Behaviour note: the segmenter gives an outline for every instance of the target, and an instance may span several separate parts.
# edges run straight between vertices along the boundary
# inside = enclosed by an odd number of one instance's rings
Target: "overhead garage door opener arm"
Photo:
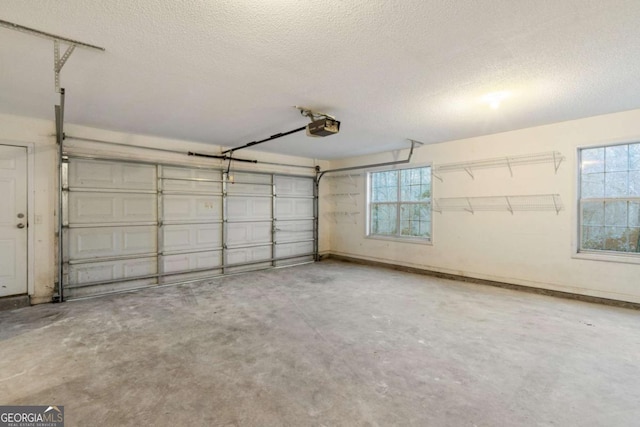
[[[229,153],[229,157],[236,151],[263,143],[306,130],[309,136],[323,137],[338,133],[340,126],[340,122],[335,119],[335,117],[303,107],[295,106],[294,108],[300,110],[300,114],[310,119],[311,123],[305,126],[300,127],[293,130],[272,135],[269,137],[258,141],[254,141],[241,146],[228,149],[222,152],[223,155]]]

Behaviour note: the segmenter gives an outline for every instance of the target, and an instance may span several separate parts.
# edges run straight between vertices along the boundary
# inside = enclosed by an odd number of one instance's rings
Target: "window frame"
[[[433,202],[434,198],[433,193],[433,170],[431,162],[430,163],[418,164],[407,167],[377,168],[366,171],[366,206],[365,237],[369,239],[421,244],[426,245],[433,245]],[[428,204],[428,208],[430,212],[429,233],[429,238],[414,236],[404,236],[400,234],[401,215],[400,210],[402,204],[424,204],[424,202],[413,202],[409,201],[403,202],[401,198],[402,186],[400,183],[400,177],[401,171],[417,169],[422,169],[429,168],[431,177],[430,184],[430,196]],[[391,235],[375,234],[371,232],[372,220],[372,204],[382,204],[397,205],[397,211],[396,218],[398,229],[398,234]],[[399,172],[397,190],[398,192],[397,201],[393,202],[372,202],[372,196],[373,174],[383,172],[389,172],[394,171]]]
[[[629,201],[635,199],[640,199],[640,196],[589,198],[582,198],[583,175],[582,170],[582,159],[584,150],[598,149],[600,148],[605,149],[618,146],[627,146],[640,144],[640,140],[632,141],[620,141],[602,144],[580,146],[576,148],[576,165],[574,170],[576,174],[575,203],[576,210],[575,219],[573,253],[572,257],[578,259],[636,264],[640,264],[640,252],[627,252],[603,249],[583,249],[583,227],[584,217],[582,208],[584,201],[594,200],[595,201],[600,200],[604,202],[608,200],[614,201],[617,199],[621,201]],[[635,171],[627,167],[626,172]]]

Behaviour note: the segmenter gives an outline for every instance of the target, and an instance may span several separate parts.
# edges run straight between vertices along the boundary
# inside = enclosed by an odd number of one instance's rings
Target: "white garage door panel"
[[[272,178],[270,174],[262,174],[248,173],[238,172],[233,174],[233,181],[237,183],[241,182],[244,183],[254,183],[267,184],[271,184]],[[235,185],[234,183],[230,185]]]
[[[120,292],[139,288],[152,286],[156,284],[156,279],[138,279],[140,280],[135,280],[123,282],[116,282],[103,285],[97,285],[78,288],[70,288],[65,291],[65,298],[73,299],[76,298],[88,297],[116,292]]]
[[[275,176],[276,193],[279,197],[280,195],[295,196],[313,196],[313,191],[314,181],[310,178],[302,178],[282,176]]]
[[[106,261],[82,264],[72,264],[68,266],[68,280],[71,285],[106,281],[153,274],[157,273],[157,264],[155,256],[147,258],[142,258],[112,261]]]
[[[155,222],[157,217],[156,196],[153,194],[128,194],[71,192],[69,195],[69,222],[73,224],[85,224],[150,222]]]
[[[314,245],[312,241],[308,242],[305,242],[282,244],[276,246],[276,258],[281,257],[288,257],[285,259],[276,261],[276,266],[283,266],[313,261],[313,256],[308,254],[312,254],[314,250]],[[304,255],[300,257],[294,257],[297,255]],[[295,258],[288,258],[293,257]]]
[[[182,273],[172,274],[162,279],[164,282],[162,283],[178,283],[182,282],[215,277],[223,274],[222,269],[218,268],[219,269],[212,269],[204,271],[187,273]]]
[[[175,195],[174,195],[165,195],[163,198],[164,216],[164,220],[169,221],[204,221],[219,220],[223,217],[221,216],[222,204],[222,197],[214,196]]]
[[[313,209],[313,199],[280,198],[277,198],[276,209],[276,219],[291,218],[312,218],[314,214]]]
[[[256,261],[267,260],[271,260],[271,245],[267,246],[257,247],[237,249],[232,249],[227,251],[227,264],[239,264]]]
[[[169,225],[163,226],[163,240],[165,252],[193,250],[211,249],[218,248],[222,246],[221,236],[222,224],[193,224],[191,225]]]
[[[290,266],[299,264],[313,262],[315,257],[311,256],[305,256],[303,257],[286,259],[282,260],[276,261],[275,266],[278,267]]]
[[[222,184],[220,183],[190,181],[168,180],[163,180],[163,191],[168,192],[202,193],[207,194],[222,194]]]
[[[65,230],[66,245],[67,249],[66,258],[73,260],[110,257],[125,255],[156,253],[157,249],[157,232],[155,226],[141,226],[139,227],[111,227],[77,228]]]
[[[276,242],[297,241],[302,240],[313,239],[314,235],[313,231],[314,227],[314,223],[313,220],[300,220],[298,221],[276,221]]]
[[[227,250],[227,264],[241,264],[264,260],[270,260],[272,248],[270,244],[269,246]],[[253,263],[249,265],[233,267],[225,269],[227,273],[235,273],[245,271],[249,271],[271,267],[271,261],[267,261],[263,263]]]
[[[227,226],[227,245],[232,246],[236,246],[263,243],[271,243],[272,234],[271,230],[272,226],[270,222],[263,222],[259,223],[229,223]]]
[[[112,161],[72,159],[67,167],[69,188],[65,193],[67,226],[63,232],[66,296],[72,298],[164,284],[291,264],[312,260],[314,229],[314,179],[245,172],[233,173],[233,182],[222,183],[222,171],[183,167],[149,165]],[[9,258],[1,260],[2,268],[11,264]],[[272,260],[280,257],[289,258],[281,261]],[[272,198],[274,187],[278,197]],[[134,277],[159,275],[151,278]],[[161,192],[154,191],[159,185]]]
[[[247,184],[241,183],[231,183],[227,185],[227,193],[231,195],[236,194],[242,194],[246,195],[249,194],[253,195],[270,196],[272,193],[272,186],[270,185]]]
[[[180,167],[163,166],[162,173],[162,178],[182,178],[180,179],[189,178],[203,179],[216,180],[221,180],[221,171],[217,170]]]
[[[225,269],[225,274],[229,274],[252,271],[264,269],[268,269],[272,267],[272,263],[270,261],[266,261],[266,262],[247,265],[246,266],[230,267]]]
[[[221,175],[220,171],[199,170],[195,169],[179,168],[164,167],[162,172],[163,180],[163,190],[168,191],[202,192],[207,193],[222,193],[222,182],[192,181],[182,180],[185,179],[197,179],[221,181]],[[179,178],[177,179],[170,179],[172,178]]]
[[[114,162],[87,160],[75,160],[69,164],[69,186],[79,188],[123,189],[154,190],[157,182],[156,175],[156,167],[151,165],[131,164]]]
[[[258,198],[236,197],[227,197],[227,213],[230,221],[237,220],[271,219],[272,202],[271,198]]]
[[[284,244],[280,244],[276,245],[276,257],[288,257],[298,255],[307,255],[313,253],[314,248],[313,241],[308,242],[290,243]]]
[[[187,272],[194,269],[213,268],[221,266],[222,262],[221,255],[221,251],[209,251],[207,252],[164,256],[162,261],[164,272],[169,273],[182,271]]]
[[[300,220],[294,220],[298,218],[314,218],[314,180],[310,178],[305,178],[281,176],[276,176],[275,180],[277,197],[276,202],[276,237],[275,258],[288,258],[274,262],[276,266],[282,266],[312,261],[314,248],[314,219]]]

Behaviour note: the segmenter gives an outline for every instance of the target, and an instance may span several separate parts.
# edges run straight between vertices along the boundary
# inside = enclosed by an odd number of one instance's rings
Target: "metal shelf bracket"
[[[436,200],[434,210],[440,213],[447,211],[461,211],[473,214],[477,211],[485,212],[492,211],[509,211],[512,215],[516,212],[552,211],[558,214],[564,209],[561,198],[559,194],[531,194],[529,195],[512,195],[490,196],[462,197],[456,197],[440,198]]]
[[[54,40],[54,67],[55,87],[55,91],[60,94],[60,73],[64,65],[75,49],[75,45],[68,46],[61,58],[60,55],[60,44],[58,40]]]
[[[16,31],[51,40],[54,42],[54,67],[55,89],[56,93],[61,93],[60,82],[60,73],[63,67],[77,46],[79,47],[102,51],[106,51],[104,48],[53,34],[31,28],[17,24],[8,21],[0,20],[0,27],[2,27]],[[66,43],[68,46],[64,53],[60,57],[60,43]]]

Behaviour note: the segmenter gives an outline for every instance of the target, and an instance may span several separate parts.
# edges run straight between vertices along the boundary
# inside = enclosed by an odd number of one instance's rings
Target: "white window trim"
[[[365,207],[366,211],[365,230],[365,238],[375,240],[408,243],[433,246],[434,236],[433,237],[434,221],[433,209],[434,201],[434,191],[433,170],[432,163],[419,163],[410,165],[406,164],[389,167],[375,168],[369,169],[365,171],[366,177],[365,183],[366,193]],[[431,210],[430,233],[430,238],[428,239],[414,236],[380,235],[370,233],[371,217],[371,173],[399,170],[397,171],[412,169],[424,168],[426,167],[431,168],[431,191],[430,206]]]
[[[575,182],[575,199],[574,232],[572,255],[572,259],[607,262],[613,262],[631,264],[640,264],[640,252],[624,252],[601,250],[584,250],[580,248],[582,233],[581,229],[582,225],[581,196],[582,189],[581,156],[582,150],[589,149],[605,148],[614,146],[635,144],[640,142],[640,138],[632,141],[627,140],[621,141],[612,141],[608,143],[600,143],[592,145],[578,146],[575,153],[575,163],[573,166],[576,176]]]
[[[583,250],[573,254],[572,258],[577,259],[597,261],[614,262],[632,264],[640,264],[640,256],[636,255],[636,253],[629,253],[610,251],[589,251]]]

